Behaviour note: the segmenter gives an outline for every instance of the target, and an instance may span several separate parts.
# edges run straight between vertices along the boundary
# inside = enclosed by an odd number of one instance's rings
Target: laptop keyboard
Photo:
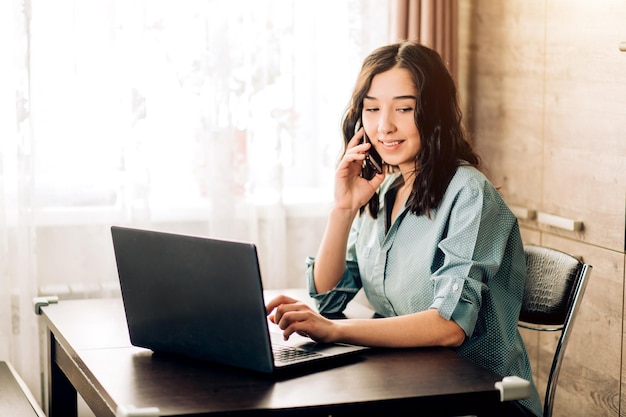
[[[287,346],[273,345],[272,347],[275,360],[280,362],[284,362],[288,363],[311,357],[322,356],[319,352],[313,352],[302,349]]]

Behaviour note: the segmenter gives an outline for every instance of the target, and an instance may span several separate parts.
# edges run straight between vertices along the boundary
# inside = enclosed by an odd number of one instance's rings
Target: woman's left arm
[[[329,343],[338,342],[375,347],[407,347],[440,346],[456,347],[461,345],[465,339],[465,334],[462,328],[452,320],[446,320],[434,309],[406,315],[386,318],[368,319],[331,320],[323,317],[306,304],[287,296],[279,296],[267,303],[267,310],[271,321],[277,324],[283,331],[285,339],[294,333],[306,335],[319,342]]]

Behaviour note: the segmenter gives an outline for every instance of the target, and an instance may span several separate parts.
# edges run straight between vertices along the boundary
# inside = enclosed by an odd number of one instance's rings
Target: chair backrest
[[[524,246],[527,273],[523,301],[520,316],[520,327],[540,331],[562,331],[557,343],[551,368],[548,378],[546,392],[544,400],[544,417],[551,417],[556,387],[562,361],[573,323],[580,304],[591,269],[591,266],[568,254],[551,248],[528,244]]]

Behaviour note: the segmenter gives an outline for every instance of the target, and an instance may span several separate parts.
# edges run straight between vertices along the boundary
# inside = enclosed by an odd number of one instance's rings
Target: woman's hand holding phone
[[[373,147],[372,145],[366,155],[364,163],[362,167],[362,176],[367,179],[371,179],[374,175],[378,174],[382,174],[383,170],[383,164],[382,159],[378,153]],[[363,139],[363,143],[372,143],[364,132]]]
[[[348,143],[346,151],[337,169],[335,179],[335,207],[347,209],[356,210],[365,205],[374,194],[385,178],[385,174],[381,163],[378,164],[380,168],[380,173],[376,172],[370,179],[363,177],[363,167],[369,155],[369,152],[373,151],[372,144],[368,141],[363,141],[365,134],[363,128],[360,128]]]

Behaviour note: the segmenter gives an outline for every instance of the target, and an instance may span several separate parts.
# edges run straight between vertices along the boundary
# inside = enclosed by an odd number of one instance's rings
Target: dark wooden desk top
[[[133,347],[130,343],[121,299],[66,300],[42,308],[44,320],[61,346],[87,380],[80,383],[72,382],[78,391],[94,389],[112,411],[119,405],[133,405],[137,407],[158,407],[162,416],[175,415],[196,416],[235,412],[261,415],[272,410],[293,411],[298,415],[331,414],[335,415],[394,410],[409,407],[443,408],[470,413],[476,407],[499,401],[499,393],[493,386],[501,377],[462,358],[450,349],[373,349],[344,364],[315,371],[302,371],[285,375],[269,376],[178,357],[159,355],[145,349]],[[467,410],[457,407],[471,405]]]

